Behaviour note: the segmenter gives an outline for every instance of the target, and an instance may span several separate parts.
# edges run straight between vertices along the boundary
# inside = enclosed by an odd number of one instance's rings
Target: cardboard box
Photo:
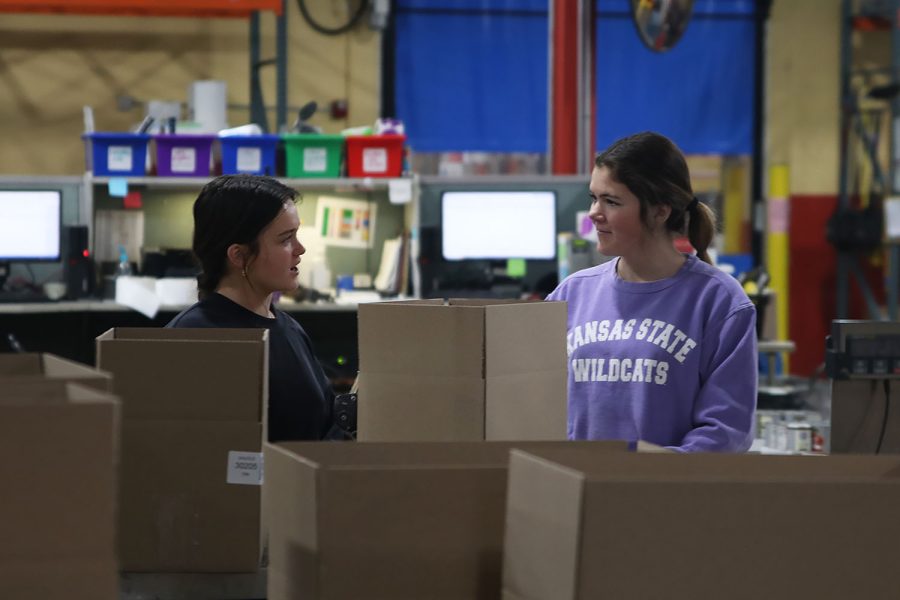
[[[84,385],[102,391],[110,391],[112,387],[112,379],[111,375],[86,365],[46,353],[8,353],[0,355],[0,380],[12,378],[20,380],[24,378],[34,381],[51,380],[63,380]]]
[[[877,456],[827,457],[698,454],[692,455],[603,455],[578,448],[511,451],[503,574],[504,600],[657,598],[682,599],[727,597],[744,599],[843,598],[894,598],[900,588],[900,551],[895,542],[900,533],[897,507],[900,503],[900,457]]]
[[[98,366],[114,375],[114,386],[123,403],[122,464],[119,521],[119,547],[123,572],[255,573],[262,556],[261,486],[227,482],[237,454],[249,456],[260,467],[268,377],[268,331],[261,329],[177,329],[126,328],[110,330],[97,338]]]
[[[561,302],[522,302],[503,300],[450,300],[446,306],[441,300],[362,304],[359,309],[360,384],[358,414],[358,440],[368,441],[562,440],[566,438],[566,304]]]
[[[118,571],[116,557],[115,528],[118,419],[118,403],[114,396],[60,380],[26,380],[6,379],[0,387],[0,475],[3,490],[0,494],[0,597],[19,600],[42,599],[115,600],[118,596]]]
[[[624,442],[560,442],[330,443],[291,442],[265,445],[267,514],[272,524],[269,540],[268,595],[269,600],[389,598],[393,599],[498,598],[501,590],[501,564],[507,466],[511,447],[538,448],[571,444],[591,446],[596,453],[625,453],[630,447]]]

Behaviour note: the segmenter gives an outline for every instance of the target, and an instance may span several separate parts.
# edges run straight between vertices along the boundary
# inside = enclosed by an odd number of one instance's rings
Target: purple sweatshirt
[[[568,357],[568,435],[570,439],[604,439],[645,440],[680,451],[746,451],[751,443],[757,392],[757,348],[755,328],[755,309],[736,279],[690,255],[680,270],[671,278],[647,283],[627,282],[618,277],[615,268],[618,258],[567,277],[546,299],[568,301],[567,349]]]

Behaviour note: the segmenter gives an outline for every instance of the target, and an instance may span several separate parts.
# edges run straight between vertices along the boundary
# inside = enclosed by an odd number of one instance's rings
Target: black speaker
[[[431,298],[433,294],[438,294],[439,281],[443,259],[441,252],[441,233],[439,227],[425,226],[420,228],[419,235],[420,244],[419,249],[419,265],[423,298]]]
[[[92,296],[95,290],[96,278],[93,261],[90,255],[88,241],[88,227],[81,225],[76,226],[65,226],[63,230],[62,243],[63,276],[66,287],[66,299],[78,299]]]

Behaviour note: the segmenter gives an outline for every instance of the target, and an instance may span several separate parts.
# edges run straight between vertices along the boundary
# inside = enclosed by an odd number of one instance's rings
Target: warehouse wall
[[[787,164],[790,169],[790,193],[795,194],[836,194],[838,189],[840,84],[840,38],[841,0],[773,0],[769,24],[767,54],[766,152],[769,164]]]
[[[0,24],[0,174],[79,174],[85,169],[80,135],[83,129],[82,105],[93,105],[97,130],[124,131],[140,121],[144,113],[140,105],[125,111],[117,109],[117,96],[129,95],[142,102],[152,99],[186,101],[190,82],[200,79],[220,79],[227,82],[229,103],[249,105],[249,22],[242,19],[109,17],[2,14]],[[328,37],[311,30],[302,18],[294,0],[288,0],[288,105],[298,106],[313,98],[321,105],[338,98],[349,101],[349,114],[347,120],[332,120],[325,114],[317,114],[313,122],[332,133],[350,125],[369,124],[379,115],[380,35],[363,24],[347,35]],[[330,25],[340,23],[346,10],[346,3],[323,0],[308,0],[314,14]],[[262,16],[262,58],[275,56],[275,16],[265,12]],[[263,71],[263,88],[271,127],[275,119],[275,66]],[[247,122],[250,113],[247,109],[229,110],[229,123],[235,125]],[[288,123],[292,123],[296,114],[289,114]]]

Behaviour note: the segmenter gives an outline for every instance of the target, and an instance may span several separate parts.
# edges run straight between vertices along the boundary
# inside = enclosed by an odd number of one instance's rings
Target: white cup
[[[48,299],[55,301],[64,297],[66,293],[66,284],[62,282],[48,282],[43,285],[44,292]]]

